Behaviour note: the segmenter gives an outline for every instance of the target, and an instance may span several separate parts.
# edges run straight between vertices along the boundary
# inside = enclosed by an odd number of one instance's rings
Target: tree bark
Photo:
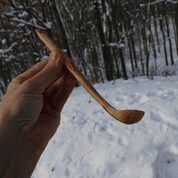
[[[61,32],[62,45],[63,43],[62,49],[66,49],[67,50],[66,54],[70,57],[72,57],[72,53],[70,49],[69,44],[67,37],[67,36],[64,25],[62,22],[61,16],[60,13],[57,2],[56,0],[52,0],[53,5],[54,13],[55,16]]]
[[[102,50],[103,57],[104,59],[106,74],[106,79],[109,81],[113,80],[112,71],[110,69],[110,64],[109,60],[111,60],[111,56],[109,56],[106,42],[104,34],[102,25],[101,21],[101,17],[99,9],[99,5],[98,0],[97,0],[94,2],[95,12],[95,24],[99,33],[99,37],[101,42]]]
[[[165,59],[166,66],[168,66],[167,52],[166,46],[166,42],[165,39],[166,41],[165,37],[163,25],[163,18],[159,20],[160,22],[160,26],[163,38],[164,47]],[[160,12],[160,8],[158,3],[157,5],[158,12],[159,14],[160,19],[161,17]]]
[[[170,34],[169,23],[168,24],[169,19],[168,12],[166,15],[167,9],[167,8],[164,1],[163,3],[162,1],[163,6],[165,19],[167,29],[167,33],[170,49],[169,47],[170,51],[171,63],[171,65],[174,65],[174,61],[173,57],[172,46],[171,40],[170,36],[171,38]]]

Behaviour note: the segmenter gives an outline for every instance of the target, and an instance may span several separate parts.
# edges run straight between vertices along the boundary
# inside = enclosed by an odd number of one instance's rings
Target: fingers
[[[43,93],[46,89],[49,86],[61,76],[62,71],[64,67],[63,52],[55,48],[52,52],[48,59],[49,62],[46,64],[44,61],[43,65],[40,65],[34,69],[27,72],[22,75],[24,78],[28,78],[28,80],[24,82],[23,83],[19,88],[20,92],[25,93]],[[44,68],[41,67],[44,66]],[[45,64],[47,65],[44,65]]]
[[[55,109],[56,111],[61,112],[68,98],[72,92],[75,86],[75,84],[77,80],[65,75],[64,77],[63,75],[63,82],[62,80],[63,84],[62,83],[61,87],[56,93],[52,99],[51,103],[51,107]]]
[[[61,88],[64,82],[64,75],[61,77],[47,88],[43,94],[44,98],[44,102],[47,103],[51,102],[54,96]]]
[[[48,58],[44,59],[43,61],[39,62],[36,64],[34,66],[23,73],[14,78],[9,84],[7,90],[7,92],[11,92],[14,91],[21,86],[21,84],[35,75],[44,68],[47,64],[49,60]]]
[[[64,84],[65,80],[69,79],[69,78],[74,81],[75,84],[77,80],[76,79],[70,71],[66,68],[64,68],[62,74],[62,75],[58,80],[53,83],[47,88],[43,94],[44,96],[45,102],[50,102],[56,93],[60,90],[62,85]],[[73,61],[73,64],[74,62],[72,58],[71,61]]]
[[[43,60],[44,61],[39,62],[36,64],[31,68],[26,71],[15,78],[10,82],[13,83],[21,84],[25,81],[29,79],[34,76],[44,68],[47,64],[49,60],[49,57]]]

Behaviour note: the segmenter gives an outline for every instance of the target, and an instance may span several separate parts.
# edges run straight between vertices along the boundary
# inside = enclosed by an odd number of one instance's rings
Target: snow
[[[36,18],[33,18],[29,21],[31,22],[36,25],[37,25],[37,19]]]
[[[26,39],[24,39],[23,38],[22,43],[25,43],[26,41]]]
[[[49,57],[50,56],[45,55],[40,59],[43,60]]]
[[[67,49],[62,49],[63,52],[67,53]]]
[[[64,28],[64,30],[66,28],[64,22],[64,21],[61,15],[60,9],[56,0],[54,0],[55,5],[59,16],[62,23],[62,25]],[[73,53],[71,53],[71,57],[74,58],[73,55]],[[71,48],[70,46],[68,47]],[[71,49],[69,50],[72,51]],[[65,30],[65,31],[66,31],[67,30]],[[66,35],[67,37],[67,34]]]
[[[33,55],[39,56],[39,53],[35,52],[33,52]],[[25,42],[25,41],[24,40],[24,42]]]
[[[18,27],[24,27],[25,25],[26,24],[20,23],[19,23]]]
[[[13,21],[14,21],[22,23],[26,25],[29,25],[41,30],[46,30],[46,29],[36,24],[34,24],[30,22],[24,21],[26,20],[19,19],[15,17],[10,19]],[[36,23],[36,19],[34,18],[32,19],[34,23]]]
[[[3,14],[3,15],[11,17],[14,17],[14,14],[10,12],[6,12],[1,14]]]
[[[70,17],[73,22],[74,20],[74,18],[72,14],[71,14],[64,1],[62,1],[64,7],[66,11]],[[80,14],[81,14],[81,13],[80,12]],[[81,18],[80,17],[80,19],[81,19]]]
[[[6,31],[3,29],[1,29],[0,32],[3,33]]]
[[[44,3],[45,1],[46,0],[41,0],[41,3]]]
[[[11,0],[12,3],[16,9],[23,9],[23,6],[22,5],[18,6],[16,4],[14,0]]]
[[[109,43],[108,46],[114,47],[114,46],[118,48],[119,49],[120,48],[124,48],[126,46],[122,43]]]
[[[0,54],[3,54],[8,52],[11,51],[14,46],[18,45],[19,44],[15,42],[7,49],[0,49]]]
[[[145,111],[145,116],[139,123],[132,125],[125,125],[119,122],[112,117],[87,93],[83,87],[75,88],[64,108],[61,115],[61,123],[56,133],[49,143],[41,157],[33,173],[32,178],[57,178],[59,177],[64,178],[68,177],[73,178],[178,178],[178,103],[178,76],[170,77],[154,77],[154,80],[149,80],[144,77],[138,77],[134,79],[130,79],[126,81],[121,79],[115,81],[113,86],[113,81],[102,84],[95,84],[94,86],[101,95],[112,105],[118,109],[136,109]],[[178,71],[174,66],[163,68],[164,64],[164,52],[162,43],[160,43],[161,53],[157,60],[160,73],[166,75],[167,71]],[[28,22],[14,17],[12,20],[28,25],[33,26],[39,29],[44,29],[32,22]],[[123,43],[110,43],[109,46],[124,47]],[[0,49],[0,55],[12,49],[13,45],[8,49]],[[178,67],[176,50],[174,50],[175,62]],[[51,24],[47,22],[46,27],[50,28]],[[150,57],[150,63],[152,64],[154,58]],[[58,5],[57,7],[59,15],[61,16]],[[9,60],[14,56],[11,56],[7,59]],[[43,56],[44,59],[49,56]],[[169,54],[168,51],[168,57],[170,62]],[[174,34],[172,30],[170,34]],[[168,42],[167,49],[169,49]],[[169,68],[174,70],[167,70]]]
[[[29,14],[25,11],[23,11],[23,13],[18,15],[18,17],[23,18],[23,17],[27,17]]]
[[[43,24],[46,28],[51,29],[52,27],[52,22],[46,22],[48,23],[43,22]]]
[[[140,7],[144,7],[146,5],[152,5],[162,2],[164,2],[166,0],[159,0],[151,3],[150,2],[146,4],[141,4],[140,2]],[[168,2],[169,2],[173,4],[176,4],[177,2],[178,1],[168,0],[167,1]]]
[[[6,44],[7,42],[6,38],[5,40],[4,38],[2,41],[2,44]]]
[[[85,48],[84,53],[84,59],[87,59],[88,53],[87,48]]]
[[[105,2],[106,10],[106,15],[109,16],[110,16],[110,10],[111,10],[107,2]],[[113,2],[113,4],[114,4],[114,3]]]
[[[63,109],[61,116],[61,123],[56,133],[50,141],[47,147],[43,153],[33,173],[32,178],[55,178],[59,177],[64,178],[68,177],[73,178],[155,178],[177,178],[178,176],[178,96],[178,76],[170,76],[168,77],[154,77],[154,80],[149,80],[144,77],[138,77],[134,79],[125,80],[121,79],[116,80],[113,85],[113,81],[102,84],[95,84],[94,86],[101,95],[112,105],[118,109],[136,109],[145,111],[145,116],[139,123],[132,125],[126,125],[119,122],[111,116],[90,96],[82,86],[74,89],[66,104]]]
[[[37,5],[37,1],[33,1],[35,2],[32,2],[33,7],[36,3]]]

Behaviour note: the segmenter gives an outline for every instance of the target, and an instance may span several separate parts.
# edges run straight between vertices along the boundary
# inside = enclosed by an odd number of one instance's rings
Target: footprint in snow
[[[150,114],[150,119],[156,122],[165,124],[166,125],[174,129],[178,130],[177,118],[173,116],[168,115],[167,113],[158,109],[159,110],[151,111]]]
[[[66,168],[65,173],[66,177],[69,177],[70,176],[70,172],[68,168]]]
[[[126,138],[122,137],[121,136],[118,140],[118,144],[123,147],[126,147],[128,144],[128,142]]]
[[[132,94],[132,95],[129,96],[130,101],[129,102],[130,105],[133,105],[134,103],[138,103],[141,98],[141,96]]]
[[[120,102],[125,100],[124,99],[123,97],[118,97],[118,95],[115,99],[116,102]]]
[[[97,136],[96,138],[95,132],[90,132],[88,135],[88,140],[91,145],[97,145],[98,143]]]
[[[160,144],[157,149],[158,153],[156,158],[154,162],[153,161],[152,166],[154,170],[154,178],[178,178],[178,170],[176,166],[178,166],[178,162],[176,161],[174,153],[171,150],[170,146],[166,144]]]

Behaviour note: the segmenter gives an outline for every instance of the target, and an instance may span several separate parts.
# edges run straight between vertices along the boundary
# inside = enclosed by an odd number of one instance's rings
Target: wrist
[[[3,135],[1,131],[0,136],[0,177],[5,178],[30,178],[41,155],[42,154],[42,150],[37,149],[27,140],[21,137],[14,133],[14,135]]]

